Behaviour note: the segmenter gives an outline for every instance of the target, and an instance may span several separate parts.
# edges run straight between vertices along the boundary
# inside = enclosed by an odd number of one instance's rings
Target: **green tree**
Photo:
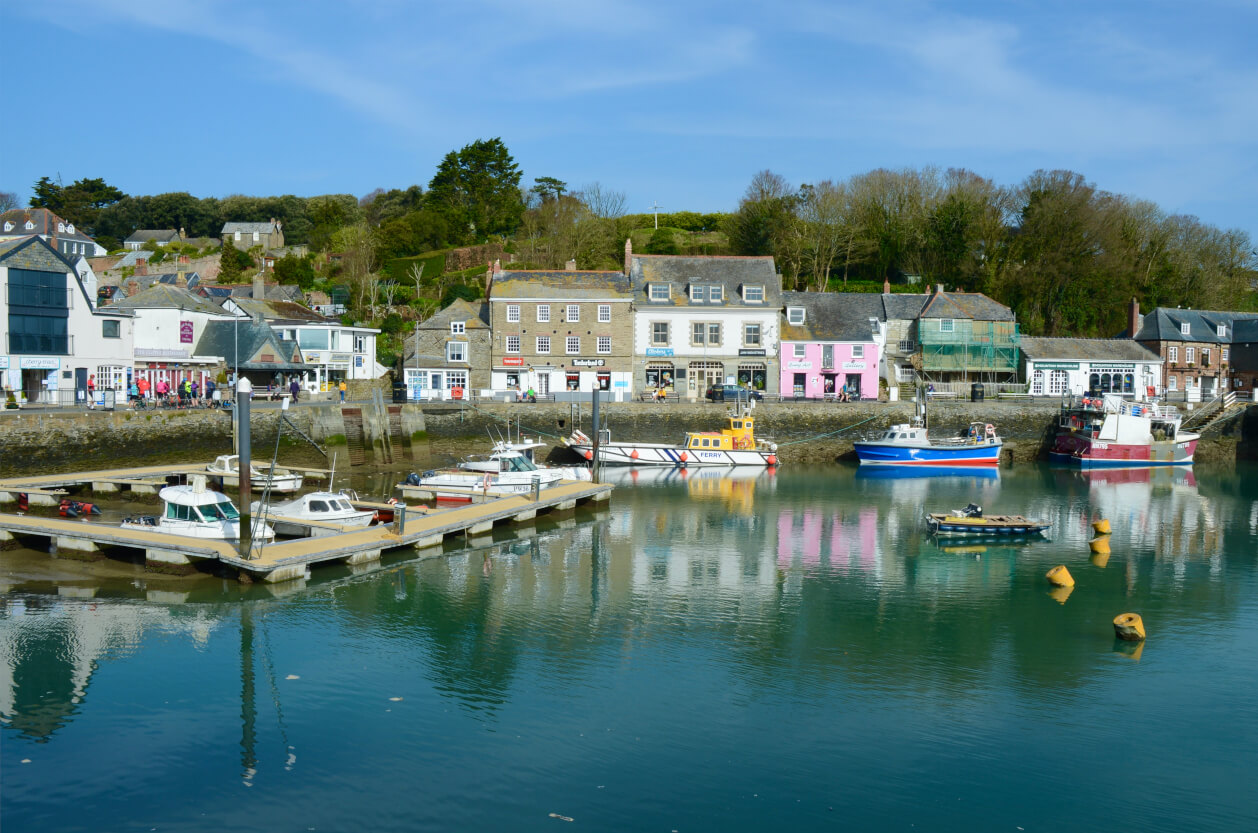
[[[521,173],[501,138],[479,140],[445,156],[430,183],[426,203],[446,219],[453,241],[460,243],[486,239],[493,235],[511,235],[519,226],[524,207],[519,185]]]
[[[443,309],[456,300],[461,299],[469,301],[474,301],[478,299],[479,295],[476,287],[465,284],[454,284],[447,289],[441,298],[439,306]]]
[[[274,273],[277,281],[281,284],[296,284],[302,289],[307,291],[313,288],[316,278],[315,272],[309,257],[300,257],[292,254],[288,254],[276,261],[274,268]]]
[[[654,230],[645,250],[646,254],[671,255],[677,255],[679,250],[676,243],[674,229],[667,227],[662,227]]]
[[[95,233],[100,212],[127,196],[120,189],[109,185],[102,179],[81,179],[68,186],[53,182],[45,175],[34,186],[34,196],[30,204],[32,208],[46,208],[81,228],[90,236]]]
[[[544,202],[552,200],[557,200],[567,191],[567,183],[554,177],[539,177],[534,179],[534,191],[539,194]]]
[[[240,278],[243,273],[244,269],[252,265],[252,259],[245,253],[236,248],[231,237],[226,237],[223,243],[220,260],[219,282],[227,283]]]

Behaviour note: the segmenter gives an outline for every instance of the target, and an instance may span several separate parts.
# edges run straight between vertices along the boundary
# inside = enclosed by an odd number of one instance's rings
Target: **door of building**
[[[74,380],[75,382],[75,396],[76,402],[81,402],[85,403],[87,399],[87,386],[88,372],[87,368],[76,368]]]
[[[859,399],[861,395],[861,376],[853,374],[846,376],[845,384],[850,396],[854,399]]]
[[[802,398],[805,396],[806,382],[806,373],[795,373],[793,376],[793,396],[797,398]]]
[[[549,395],[550,377],[549,372],[539,372],[537,375],[537,388],[536,393],[539,395]]]

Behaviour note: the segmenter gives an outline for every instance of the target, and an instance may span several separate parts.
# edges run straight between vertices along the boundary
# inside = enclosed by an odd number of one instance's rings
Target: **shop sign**
[[[362,356],[354,356],[354,363],[355,367],[360,368],[364,366],[364,361]]]
[[[667,347],[646,347],[645,355],[649,357],[674,357],[674,349]]]
[[[351,353],[334,353],[336,352],[330,354],[330,363],[337,363],[348,364],[351,359]]]
[[[53,370],[59,369],[60,365],[60,359],[55,357],[22,357],[19,361],[19,365],[20,369],[30,369]]]
[[[765,349],[760,349],[740,348],[737,354],[741,357],[746,356],[754,356],[765,357],[767,354]]]
[[[787,362],[786,367],[791,370],[807,370],[812,369],[812,362],[808,360],[793,360]]]
[[[180,342],[191,344],[193,341],[194,329],[193,322],[189,321],[181,321],[179,326],[180,336]]]
[[[306,362],[311,363],[322,363],[322,353],[317,352],[304,353]]]
[[[9,357],[5,356],[0,356],[0,369],[9,369]]]
[[[863,361],[846,361],[842,363],[842,370],[862,370],[866,369],[866,363]]]
[[[605,364],[605,360],[601,358],[577,358],[572,360],[572,364],[577,367],[603,367]]]
[[[1046,370],[1079,370],[1080,364],[1076,362],[1033,361],[1035,369]]]
[[[629,387],[629,382],[626,380],[617,380],[613,382],[613,386],[620,389],[624,389]]]
[[[1135,363],[1106,363],[1104,364],[1093,364],[1089,367],[1091,372],[1130,372],[1135,370]]]
[[[515,357],[507,356],[502,359],[502,365],[510,367],[521,367],[524,365],[524,361],[522,357]]]

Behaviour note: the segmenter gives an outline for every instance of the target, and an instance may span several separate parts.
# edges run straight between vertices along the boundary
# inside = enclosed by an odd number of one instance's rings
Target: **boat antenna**
[[[334,492],[334,483],[336,463],[336,458],[337,452],[334,451],[332,457],[331,467],[329,479],[329,492]]]
[[[283,425],[290,402],[290,398],[286,397],[281,400],[280,416],[277,420],[277,431],[275,447],[272,460],[266,478],[261,502],[262,510],[261,517],[255,520],[251,517],[251,523],[258,523],[257,532],[261,533],[269,513],[272,488],[276,474],[278,452]],[[262,551],[266,543],[265,538],[260,535],[251,537],[251,541],[255,537],[262,538],[257,544],[258,557],[261,557]],[[248,472],[242,472],[241,477],[252,477],[252,470]]]

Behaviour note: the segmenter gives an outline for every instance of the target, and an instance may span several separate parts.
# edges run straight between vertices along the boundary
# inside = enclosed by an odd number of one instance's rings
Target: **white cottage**
[[[1028,390],[1032,396],[1055,397],[1093,393],[1114,393],[1136,401],[1143,401],[1160,396],[1163,360],[1156,354],[1129,339],[1104,339],[1021,337],[1021,347]]]

